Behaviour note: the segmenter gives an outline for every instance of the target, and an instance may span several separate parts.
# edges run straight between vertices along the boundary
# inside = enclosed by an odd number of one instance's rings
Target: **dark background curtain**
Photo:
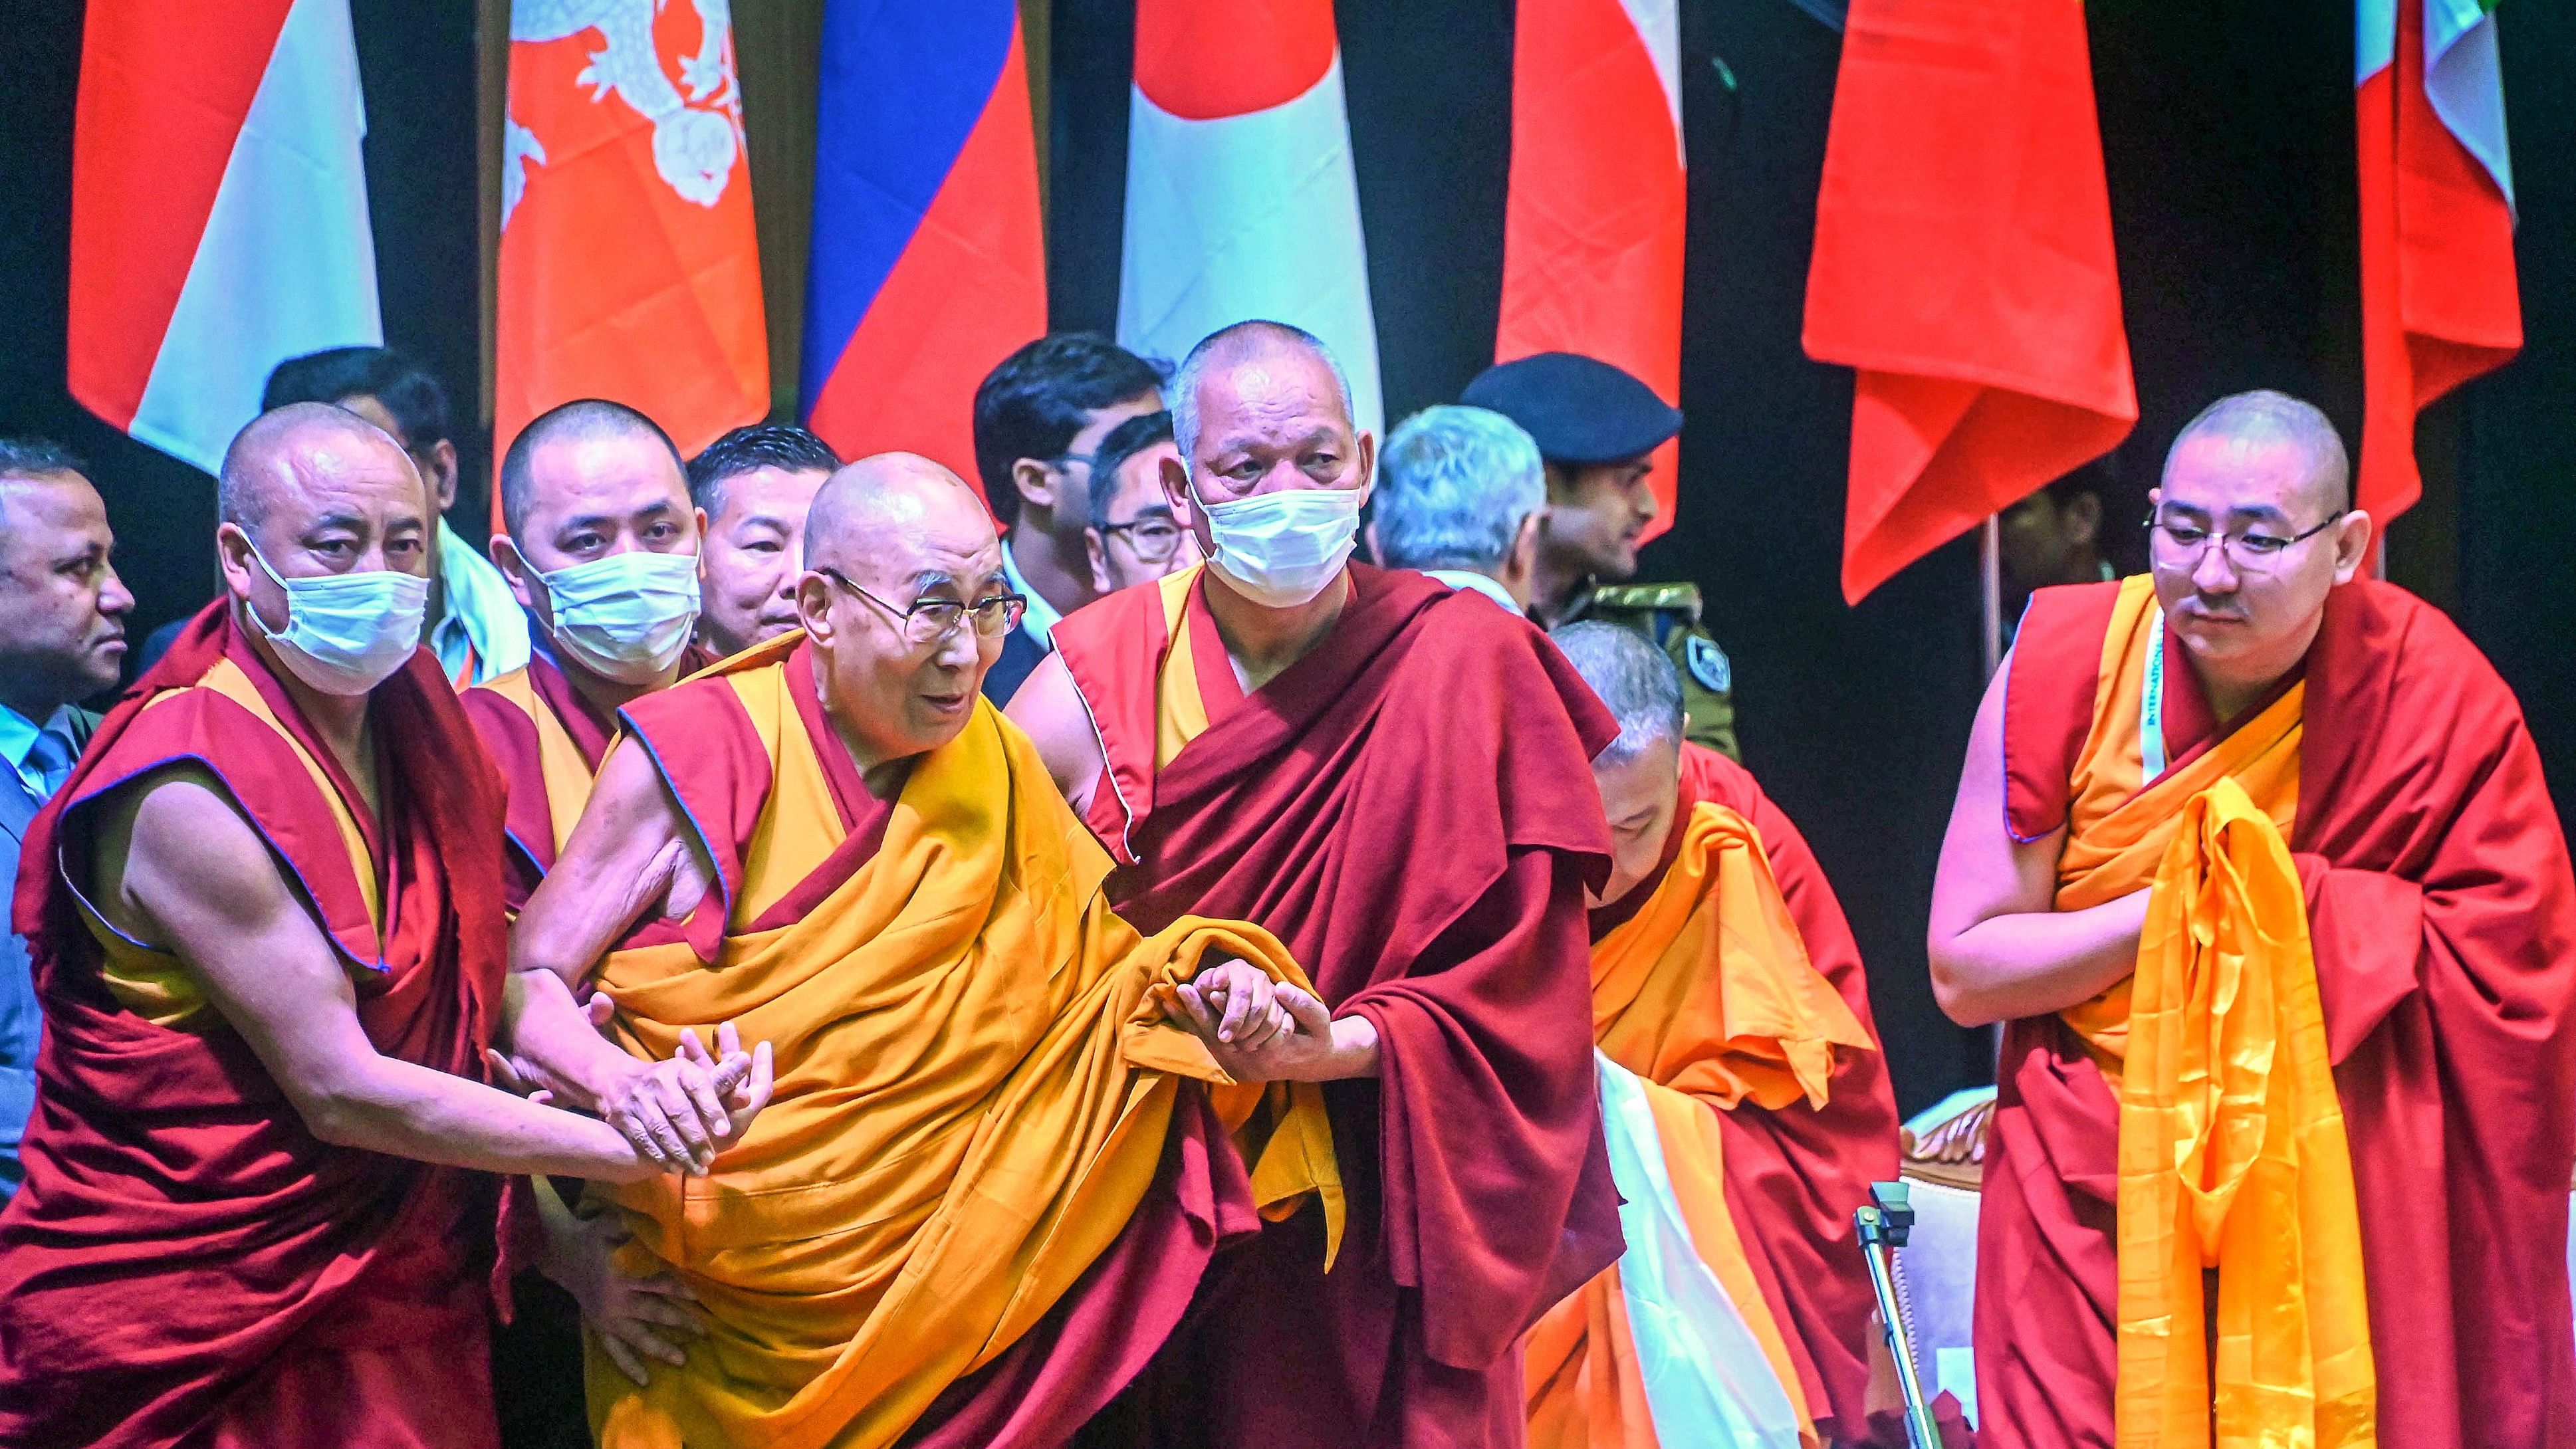
[[[1686,148],[1692,174],[1680,517],[1647,553],[1648,577],[1695,579],[1735,666],[1746,759],[1815,843],[1859,934],[1900,1095],[1909,1109],[1990,1074],[1987,1037],[1952,1027],[1932,1006],[1923,960],[1924,903],[1979,681],[1974,545],[1955,544],[1849,609],[1837,587],[1849,376],[1805,361],[1798,344],[1804,277],[1840,36],[1790,0],[1689,0],[1684,9]],[[2221,392],[2272,385],[2316,400],[2356,437],[2359,396],[2350,1],[2096,0],[2088,9],[2106,158],[2144,419],[2118,457],[2106,525],[2114,556],[2134,561],[2144,494],[2179,423]],[[2391,539],[2392,574],[2453,611],[2521,694],[2563,801],[2576,782],[2576,193],[2576,17],[2565,6],[2514,0],[2500,20],[2522,215],[2518,247],[2529,345],[2519,361],[2427,415],[2421,440],[2429,494]],[[1498,302],[1510,95],[1509,0],[1342,4],[1341,32],[1390,419],[1448,399],[1488,361]],[[91,420],[62,390],[69,161],[82,7],[15,6],[16,92],[1,113],[0,432],[48,434],[87,456],[109,501],[142,630],[192,609],[213,591],[208,480]],[[481,137],[504,6],[353,0],[369,116],[368,171],[386,329],[450,381],[469,476],[459,529],[483,515]],[[1115,318],[1132,18],[1126,0],[1066,0],[1029,10],[1044,148],[1055,325],[1108,329]],[[813,36],[818,0],[738,0],[736,21],[772,292],[801,277]],[[772,328],[792,325],[802,298],[771,295]]]

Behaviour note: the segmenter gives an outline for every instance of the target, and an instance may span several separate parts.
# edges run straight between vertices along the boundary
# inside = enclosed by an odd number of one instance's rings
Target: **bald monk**
[[[1598,621],[1559,626],[1552,636],[1622,727],[1593,765],[1615,850],[1615,868],[1592,915],[1592,1023],[1605,1063],[1605,1115],[1615,1138],[1625,1112],[1646,1117],[1637,1150],[1665,1169],[1622,1184],[1636,1241],[1638,1214],[1662,1215],[1723,1294],[1723,1323],[1696,1312],[1684,1261],[1611,1268],[1550,1312],[1529,1337],[1527,1373],[1533,1449],[1634,1449],[1699,1441],[1688,1428],[1713,1416],[1749,1444],[1868,1442],[1873,1295],[1851,1222],[1874,1182],[1898,1171],[1896,1103],[1872,1024],[1862,963],[1833,891],[1801,835],[1740,765],[1684,739],[1682,682],[1668,657],[1634,631]],[[1694,1333],[1734,1374],[1677,1383],[1648,1370],[1685,1345],[1657,1341]]]
[[[530,618],[530,662],[467,691],[467,714],[504,773],[508,796],[509,906],[521,908],[577,820],[614,730],[617,710],[714,659],[692,645],[700,606],[698,567],[705,518],[694,507],[679,452],[661,428],[645,415],[621,404],[595,399],[566,403],[536,417],[512,442],[498,471],[505,530],[490,541],[494,561]]]
[[[891,453],[841,469],[813,501],[796,597],[802,629],[730,659],[715,673],[632,703],[582,820],[516,926],[513,976],[533,996],[590,984],[616,1006],[609,1033],[628,1053],[663,1057],[681,1032],[733,1018],[777,1047],[778,1101],[700,1189],[612,1193],[634,1240],[619,1252],[629,1272],[670,1271],[690,1288],[704,1320],[680,1361],[635,1380],[595,1353],[588,1373],[594,1426],[607,1449],[686,1445],[877,1446],[904,1436],[955,1446],[1060,1442],[1119,1387],[1171,1326],[1215,1243],[1251,1231],[1256,1208],[1331,1188],[1332,1145],[1317,1095],[1228,1085],[1194,1035],[1161,1023],[1174,986],[1221,1003],[1227,1040],[1252,1050],[1292,1027],[1271,982],[1304,980],[1275,941],[1252,926],[1187,920],[1146,941],[1110,911],[1102,889],[1112,863],[1065,807],[1031,746],[977,691],[1024,601],[1007,591],[990,516],[960,479],[922,458]],[[540,1076],[576,1083],[627,1058],[592,1032],[519,1042]],[[1251,1172],[1227,1138],[1245,1129]],[[1316,1021],[1321,1004],[1282,987]]]
[[[1212,562],[1109,596],[1058,624],[1058,647],[1012,704],[1073,804],[1120,861],[1121,912],[1150,930],[1194,912],[1257,920],[1279,934],[1319,985],[1331,1019],[1256,1056],[1217,1042],[1211,1050],[1234,1077],[1322,1081],[1351,1206],[1349,1234],[1328,1270],[1324,1225],[1313,1212],[1280,1222],[1214,1266],[1191,1316],[1105,1432],[1156,1444],[1270,1445],[1518,1444],[1524,1436],[1518,1338],[1539,1315],[1617,1258],[1619,1222],[1596,1110],[1586,971],[1585,890],[1605,880],[1610,848],[1587,763],[1617,729],[1556,650],[1528,623],[1428,577],[1346,563],[1371,479],[1375,440],[1354,428],[1340,368],[1312,336],[1272,322],[1228,327],[1195,347],[1172,392],[1179,454],[1163,468],[1166,495]]]
[[[22,1188],[0,1218],[0,1443],[32,1445],[486,1448],[496,1440],[483,1345],[493,1205],[469,1172],[558,1172],[623,1183],[664,1170],[611,1125],[527,1101],[484,1084],[484,1049],[506,1036],[498,790],[434,656],[419,647],[432,511],[402,447],[370,423],[332,406],[299,403],[257,419],[231,445],[220,476],[217,545],[225,590],[105,720],[66,785],[28,831],[17,909],[49,1020]],[[728,1137],[748,1122],[763,1088],[736,1058],[703,1079]]]
[[[2568,1182],[2576,1157],[2576,1048],[2567,1007],[2576,981],[2576,899],[2565,846],[2517,703],[2482,656],[2443,615],[2396,587],[2361,578],[2373,521],[2352,506],[2343,444],[2316,408],[2274,392],[2222,398],[2181,431],[2152,498],[2150,576],[2038,591],[1977,719],[1936,881],[1929,940],[1935,991],[1960,1023],[2007,1022],[1982,1200],[1975,1342],[1981,1445],[2203,1444],[2212,1412],[2221,1442],[2445,1448],[2576,1443],[2576,1370],[2566,1261]]]

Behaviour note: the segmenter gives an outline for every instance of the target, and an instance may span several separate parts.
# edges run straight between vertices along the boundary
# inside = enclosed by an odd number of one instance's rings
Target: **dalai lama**
[[[2401,589],[2362,577],[2374,524],[2352,505],[2344,447],[2317,408],[2260,391],[2215,402],[2176,439],[2151,502],[2149,576],[2038,591],[1977,719],[1936,881],[1929,947],[1939,999],[1961,1023],[2007,1022],[1982,1202],[1975,1332],[1980,1444],[2019,1448],[2221,1441],[2433,1449],[2576,1443],[2576,1372],[2566,1256],[2576,1097],[2576,886],[2535,752],[2514,697],[2448,618]]]
[[[1094,1435],[1154,1445],[1513,1445],[1523,1438],[1518,1337],[1539,1315],[1618,1256],[1617,1202],[1597,1121],[1589,1023],[1585,889],[1604,880],[1610,851],[1587,761],[1617,732],[1588,689],[1533,626],[1432,578],[1347,563],[1371,478],[1374,440],[1352,426],[1347,383],[1321,343],[1293,327],[1254,321],[1220,331],[1192,350],[1171,391],[1179,456],[1165,464],[1164,489],[1212,562],[1100,600],[1058,624],[1057,646],[1011,707],[1092,829],[1121,861],[1121,908],[1145,930],[1197,913],[1257,920],[1277,933],[1321,988],[1331,1020],[1251,1054],[1212,1040],[1211,1051],[1235,1078],[1321,1081],[1350,1205],[1348,1234],[1330,1263],[1320,1214],[1298,1213],[1216,1262],[1173,1341]]]
[[[1110,910],[1103,887],[1112,863],[1066,808],[1028,741],[977,692],[1018,612],[988,514],[962,481],[928,460],[895,453],[845,467],[814,498],[797,596],[801,627],[683,685],[632,703],[587,809],[513,935],[515,982],[561,1004],[556,1032],[517,1044],[536,1071],[578,1101],[587,1082],[740,1028],[776,1047],[777,1099],[699,1190],[606,1193],[635,1237],[619,1254],[628,1273],[670,1272],[686,1283],[705,1327],[677,1361],[633,1380],[592,1356],[591,1419],[605,1449],[741,1444],[869,1449],[902,1438],[943,1449],[1059,1443],[1133,1373],[1177,1319],[1212,1249],[1311,1198],[1315,1216],[1339,1221],[1339,1190],[1319,1093],[1227,1084],[1195,1036],[1164,1023],[1175,988],[1222,1005],[1232,1049],[1259,1050],[1288,1027],[1287,1001],[1321,1021],[1301,976],[1274,938],[1242,924],[1194,919],[1145,940]],[[614,1002],[610,1046],[569,1015],[576,983]]]

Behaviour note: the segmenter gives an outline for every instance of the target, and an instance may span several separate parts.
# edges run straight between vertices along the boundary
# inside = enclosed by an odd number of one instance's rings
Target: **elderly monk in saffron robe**
[[[2373,527],[2350,503],[2345,451],[2321,412],[2274,392],[2223,398],[2182,430],[2152,499],[2151,577],[2038,591],[1977,720],[1935,887],[1930,942],[1935,990],[1960,1022],[2007,1021],[1982,1201],[1976,1333],[1980,1442],[1989,1445],[2196,1445],[2293,1443],[2425,1449],[2576,1443],[2576,1370],[2566,1261],[2568,1182],[2576,1156],[2576,1050],[2567,1009],[2576,980],[2576,885],[2532,744],[2512,694],[2446,617],[2396,587],[2360,578]]]
[[[1323,346],[1295,329],[1263,321],[1225,329],[1194,348],[1172,393],[1180,455],[1165,466],[1165,490],[1213,562],[1101,599],[1058,624],[1057,647],[1011,706],[1094,831],[1127,866],[1114,881],[1123,912],[1148,930],[1195,912],[1257,920],[1280,934],[1330,1006],[1260,1054],[1214,1048],[1231,1075],[1321,1082],[1351,1206],[1348,1238],[1332,1261],[1319,1214],[1293,1216],[1217,1262],[1170,1347],[1101,1433],[1172,1445],[1515,1445],[1524,1437],[1518,1339],[1540,1314],[1615,1260],[1621,1243],[1591,1064],[1584,891],[1606,879],[1609,846],[1588,762],[1617,729],[1537,628],[1425,576],[1346,563],[1371,471],[1374,440],[1352,428],[1346,384]]]
[[[213,1446],[217,1449],[488,1449],[497,1437],[482,1345],[495,1230],[491,1198],[465,1169],[631,1181],[662,1170],[612,1127],[484,1084],[484,1048],[506,1030],[498,788],[435,657],[419,647],[432,510],[411,462],[395,441],[353,413],[305,403],[257,419],[232,444],[221,473],[218,551],[225,590],[103,722],[78,768],[28,833],[17,907],[48,1016],[24,1186],[0,1217],[0,1441],[15,1445]],[[747,1057],[702,1084],[731,1091]]]
[[[1740,765],[1684,740],[1681,683],[1669,659],[1633,631],[1602,623],[1572,623],[1552,636],[1622,727],[1618,739],[1593,761],[1617,862],[1592,918],[1592,1019],[1603,1060],[1604,1110],[1635,1243],[1658,1228],[1688,1259],[1622,1263],[1552,1310],[1527,1341],[1530,1439],[1534,1449],[1652,1449],[1725,1431],[1724,1442],[1785,1445],[1868,1441],[1873,1295],[1851,1222],[1874,1180],[1894,1178],[1898,1167],[1896,1103],[1871,1022],[1863,965],[1832,889],[1800,834]],[[1715,1376],[1649,1372],[1649,1364],[1716,1364]]]
[[[680,1361],[637,1384],[594,1353],[589,1374],[593,1425],[607,1449],[729,1444],[858,1448],[915,1436],[956,1444],[1058,1443],[1114,1392],[1171,1325],[1216,1242],[1251,1231],[1257,1206],[1333,1189],[1331,1143],[1315,1093],[1232,1086],[1195,1035],[1164,1022],[1175,986],[1223,1001],[1229,1041],[1249,1051],[1290,1026],[1271,983],[1303,980],[1277,942],[1253,926],[1185,919],[1147,941],[1111,911],[1102,888],[1112,863],[1062,802],[1032,746],[977,691],[1024,601],[1006,591],[997,536],[976,495],[936,463],[889,453],[841,469],[813,501],[797,598],[802,630],[753,648],[705,676],[630,704],[587,811],[516,925],[513,980],[554,997],[587,980],[615,1005],[609,1034],[638,1058],[672,1054],[682,1034],[732,1020],[776,1048],[776,1103],[696,1188],[610,1193],[635,1238],[619,1251],[630,1272],[669,1270],[691,1289],[704,1324]],[[593,1034],[519,1042],[535,1072],[573,1085],[625,1056]],[[1008,1371],[960,1384],[1027,1336],[1070,1374],[1040,1393]],[[1249,1177],[1227,1134],[1236,1127],[1252,1150]]]
[[[495,561],[530,617],[531,657],[526,665],[464,692],[467,712],[505,777],[509,852],[508,906],[517,911],[552,862],[579,815],[614,732],[617,710],[714,660],[692,643],[699,612],[698,558],[705,522],[693,506],[678,450],[653,420],[622,404],[594,399],[565,403],[533,419],[511,443],[498,470],[505,531],[491,541]]]

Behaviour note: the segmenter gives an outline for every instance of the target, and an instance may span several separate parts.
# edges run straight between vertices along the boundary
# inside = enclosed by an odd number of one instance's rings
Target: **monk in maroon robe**
[[[664,1167],[613,1127],[485,1086],[487,1045],[507,1038],[498,787],[433,656],[418,648],[431,512],[400,445],[352,413],[307,403],[266,415],[237,438],[223,468],[217,545],[226,589],[100,726],[80,766],[29,830],[16,906],[48,1017],[23,1187],[0,1217],[0,1443],[46,1445],[485,1449],[495,1439],[482,1349],[487,1281],[497,1281],[494,1209],[474,1170],[640,1179]],[[718,1094],[719,1141],[746,1125],[766,1084],[731,1066],[638,1075]]]
[[[2447,618],[2397,587],[2358,578],[2373,530],[2349,500],[2344,450],[2321,413],[2275,393],[2222,399],[2176,440],[2154,503],[2151,579],[2040,590],[1979,716],[1936,886],[1930,942],[1936,990],[1961,1022],[2007,1021],[1983,1191],[1976,1332],[1981,1444],[2110,1446],[2118,1398],[2145,1413],[2125,1377],[2125,1204],[2138,1173],[2121,1169],[2142,1083],[2119,1084],[2123,1055],[2104,1008],[2125,1004],[2161,883],[2099,900],[2081,893],[2096,837],[2176,860],[2157,787],[2196,779],[2278,821],[2313,953],[2313,984],[2357,1222],[2378,1444],[2415,1449],[2576,1443],[2576,1363],[2565,1252],[2576,1139],[2576,1050],[2568,1006],[2576,981],[2576,886],[2533,746],[2513,695]],[[2314,1443],[2348,1442],[2355,1424],[2319,1413]],[[2219,1268],[2217,1332],[2227,1334],[2225,1266]],[[2233,1413],[2220,1360],[2219,1427]],[[2284,1036],[2273,1070],[2296,1055]]]
[[[1607,879],[1608,837],[1587,762],[1617,728],[1536,628],[1426,577],[1346,564],[1374,444],[1353,428],[1338,368],[1312,337],[1269,322],[1224,330],[1196,348],[1174,385],[1180,459],[1166,465],[1165,488],[1214,563],[1109,596],[1058,624],[1057,647],[1012,705],[1077,808],[1126,869],[1114,884],[1122,914],[1149,931],[1189,913],[1242,917],[1274,930],[1313,977],[1328,1009],[1258,1053],[1219,1041],[1209,1003],[1195,1003],[1209,1048],[1236,1078],[1321,1080],[1348,1195],[1348,1232],[1329,1271],[1319,1214],[1303,1212],[1217,1260],[1158,1359],[1083,1441],[1194,1445],[1515,1445],[1523,1440],[1518,1337],[1540,1314],[1615,1259],[1621,1246],[1591,1067],[1585,888]]]

